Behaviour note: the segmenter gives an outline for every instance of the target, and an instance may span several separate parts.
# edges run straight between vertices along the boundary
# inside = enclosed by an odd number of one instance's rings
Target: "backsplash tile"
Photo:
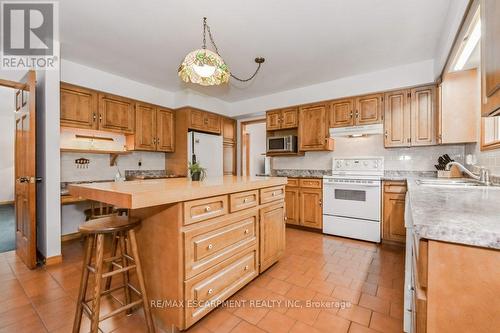
[[[465,148],[465,153],[468,154],[475,155],[476,159],[476,165],[485,167],[490,170],[490,173],[495,176],[500,177],[500,149],[484,151],[480,151],[480,147],[479,144],[467,144]]]

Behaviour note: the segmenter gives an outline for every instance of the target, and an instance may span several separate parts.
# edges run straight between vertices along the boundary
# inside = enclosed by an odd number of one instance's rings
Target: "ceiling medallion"
[[[190,82],[204,86],[220,85],[228,82],[230,77],[231,77],[241,82],[246,82],[252,80],[256,75],[265,59],[261,57],[254,58],[258,66],[256,70],[248,79],[242,79],[232,74],[219,53],[211,33],[210,28],[207,23],[206,16],[203,19],[203,43],[202,48],[193,51],[186,55],[184,60],[179,67],[178,74],[181,79],[186,82]],[[207,30],[212,45],[216,52],[206,49],[206,34]]]

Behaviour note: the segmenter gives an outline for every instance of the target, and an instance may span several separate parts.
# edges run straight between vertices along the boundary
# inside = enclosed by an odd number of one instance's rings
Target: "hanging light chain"
[[[209,38],[211,43],[215,50],[216,54],[220,56],[222,58],[218,50],[218,48],[215,42],[211,32],[210,27],[207,23],[207,19],[205,16],[203,19],[203,49],[206,49],[206,32],[208,31]],[[255,61],[258,65],[257,69],[255,71],[250,77],[246,79],[242,79],[236,76],[230,72],[230,76],[238,81],[243,82],[247,82],[251,80],[256,76],[260,69],[263,62],[264,62],[264,58],[260,57],[256,57]]]

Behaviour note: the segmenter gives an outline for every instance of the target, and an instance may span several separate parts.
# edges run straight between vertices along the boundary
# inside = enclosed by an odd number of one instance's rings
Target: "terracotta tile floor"
[[[238,308],[227,306],[216,309],[187,331],[191,333],[218,332],[272,332],[402,332],[404,248],[373,244],[293,229],[287,229],[287,246],[285,256],[276,264],[232,297],[232,304],[244,304]],[[0,332],[71,332],[81,268],[82,244],[78,241],[63,244],[64,263],[30,271],[19,260],[13,251],[0,254]],[[131,316],[122,316],[106,320],[100,325],[103,332],[145,332],[142,311],[137,311]],[[116,306],[108,299],[104,299],[103,312],[108,311]],[[89,321],[84,319],[82,331],[88,331]],[[259,307],[253,306],[260,300]]]

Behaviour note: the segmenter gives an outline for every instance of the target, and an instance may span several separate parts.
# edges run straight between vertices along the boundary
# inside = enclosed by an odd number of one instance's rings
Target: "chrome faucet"
[[[452,165],[453,165],[457,166],[460,170],[464,172],[472,178],[486,185],[491,185],[490,179],[490,175],[489,170],[483,167],[480,167],[480,171],[479,175],[473,173],[460,163],[452,161],[453,162],[450,162],[446,165],[445,170],[449,171]]]

